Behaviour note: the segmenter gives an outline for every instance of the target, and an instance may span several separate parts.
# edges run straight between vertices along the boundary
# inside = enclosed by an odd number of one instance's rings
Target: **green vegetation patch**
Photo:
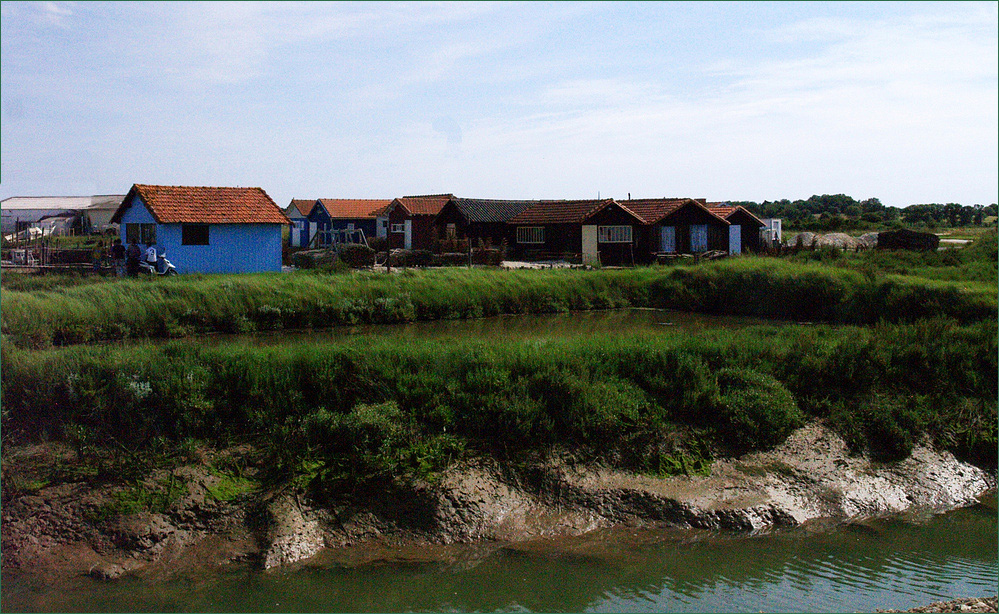
[[[485,317],[502,314],[547,313],[626,307],[651,307],[796,320],[865,324],[877,322],[911,322],[923,318],[948,317],[967,322],[996,317],[995,260],[988,261],[988,250],[962,251],[962,265],[932,269],[950,272],[939,277],[950,285],[910,275],[902,282],[887,276],[916,266],[906,255],[839,256],[848,266],[820,262],[758,257],[746,257],[692,266],[652,267],[623,270],[538,270],[452,269],[409,271],[399,274],[363,272],[333,275],[308,271],[290,274],[220,275],[188,275],[171,278],[114,280],[35,291],[5,290],[0,297],[0,331],[18,347],[41,347],[141,337],[176,337],[214,332],[227,333]],[[961,270],[978,271],[972,276],[958,277]]]

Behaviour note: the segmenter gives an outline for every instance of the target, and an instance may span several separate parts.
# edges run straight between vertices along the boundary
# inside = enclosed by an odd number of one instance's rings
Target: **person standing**
[[[126,267],[127,275],[131,277],[137,276],[139,269],[139,263],[142,253],[134,238],[126,249]]]
[[[114,244],[111,249],[111,257],[114,265],[115,271],[117,277],[123,277],[125,274],[126,250],[120,238],[115,240]]]

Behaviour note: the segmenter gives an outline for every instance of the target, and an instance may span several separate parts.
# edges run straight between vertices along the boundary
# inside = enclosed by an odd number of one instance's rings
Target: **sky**
[[[685,197],[759,202],[839,193],[901,207],[919,203],[987,204],[997,202],[999,158],[999,23],[997,3],[626,3],[432,3],[96,3],[4,1],[0,6],[0,196],[124,194],[133,183],[261,187],[282,207],[293,198],[383,198],[434,193],[497,199]]]

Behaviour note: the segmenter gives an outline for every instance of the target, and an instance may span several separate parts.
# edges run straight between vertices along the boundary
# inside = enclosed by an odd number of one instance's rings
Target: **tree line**
[[[751,201],[731,201],[730,205],[740,205],[762,218],[782,218],[786,227],[798,228],[806,230],[836,230],[859,229],[867,227],[920,227],[933,228],[945,226],[980,226],[996,222],[987,218],[999,216],[999,210],[996,203],[967,205],[948,203],[913,204],[903,208],[884,206],[877,197],[858,201],[845,194],[827,195],[812,195],[808,200],[799,199],[794,201],[786,199],[759,203]]]

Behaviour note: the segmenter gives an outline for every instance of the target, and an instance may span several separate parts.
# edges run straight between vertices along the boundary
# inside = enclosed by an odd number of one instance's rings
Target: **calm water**
[[[917,520],[885,520],[821,530],[796,529],[755,536],[694,532],[611,529],[579,537],[525,543],[395,549],[354,549],[321,555],[307,567],[266,572],[240,568],[220,573],[180,576],[167,582],[151,583],[137,578],[107,584],[80,577],[60,586],[36,584],[7,573],[1,582],[3,611],[247,611],[276,612],[450,611],[739,612],[868,612],[878,608],[904,609],[951,598],[993,595],[997,593],[997,527],[994,495],[982,505]]]
[[[740,316],[720,316],[659,309],[614,309],[553,314],[506,315],[470,320],[453,320],[427,321],[402,324],[345,326],[326,329],[302,331],[279,331],[240,335],[215,335],[199,337],[199,342],[230,342],[254,345],[265,345],[295,343],[324,343],[355,340],[366,337],[396,339],[402,342],[412,340],[431,340],[440,341],[473,339],[490,340],[522,340],[542,337],[557,339],[611,332],[623,334],[639,334],[656,333],[679,329],[690,332],[720,328],[739,328],[758,325],[787,326],[795,323]]]

